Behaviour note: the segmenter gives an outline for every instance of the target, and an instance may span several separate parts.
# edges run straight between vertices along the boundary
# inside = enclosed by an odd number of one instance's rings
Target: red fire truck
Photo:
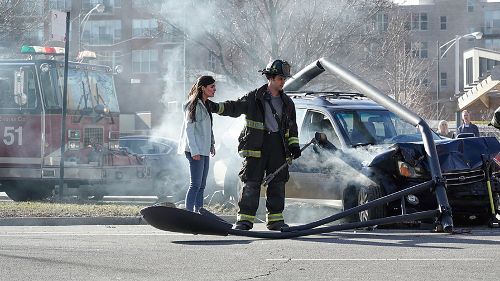
[[[149,171],[138,156],[129,154],[118,149],[119,128],[119,108],[114,83],[112,71],[109,67],[70,61],[68,71],[67,104],[67,116],[62,121],[62,104],[64,73],[64,62],[54,59],[56,55],[64,54],[64,48],[23,46],[21,52],[30,56],[28,60],[0,60],[0,191],[4,191],[14,201],[40,200],[51,196],[55,186],[59,183],[61,152],[61,125],[64,120],[66,127],[65,133],[64,177],[68,187],[79,187],[85,185],[106,184],[135,181],[149,177]],[[35,55],[49,55],[53,58],[37,59]]]

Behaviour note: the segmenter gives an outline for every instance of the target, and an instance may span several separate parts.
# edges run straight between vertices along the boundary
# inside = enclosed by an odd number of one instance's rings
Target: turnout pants
[[[242,169],[239,174],[242,181],[244,183],[239,203],[238,222],[245,221],[252,223],[254,222],[255,215],[258,208],[262,181],[264,176],[272,173],[278,169],[286,160],[285,153],[280,133],[266,133],[265,136],[261,158],[248,157],[244,160]],[[266,192],[267,224],[277,221],[283,221],[283,215],[285,195],[285,182],[289,179],[288,167],[285,167],[268,185]]]

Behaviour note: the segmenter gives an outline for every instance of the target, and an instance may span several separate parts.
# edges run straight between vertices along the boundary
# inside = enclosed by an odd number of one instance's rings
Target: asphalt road
[[[268,240],[240,237],[197,236],[159,231],[149,226],[114,226],[7,227],[0,227],[0,280],[231,280],[475,280],[498,280],[500,253],[500,229],[474,228],[470,234],[455,234],[431,233],[428,229],[405,230],[346,231],[287,240]],[[258,224],[257,228],[262,230],[264,225]]]

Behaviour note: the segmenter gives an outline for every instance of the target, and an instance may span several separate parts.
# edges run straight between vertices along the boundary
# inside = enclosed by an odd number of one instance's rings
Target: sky
[[[425,4],[432,3],[440,0],[393,0],[393,2],[394,2],[401,5],[417,5],[420,3]],[[476,2],[500,2],[500,0],[476,0]]]

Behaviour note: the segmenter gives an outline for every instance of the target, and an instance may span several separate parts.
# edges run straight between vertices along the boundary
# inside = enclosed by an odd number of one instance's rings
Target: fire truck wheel
[[[10,187],[9,189],[5,190],[5,192],[12,200],[17,202],[20,201],[37,201],[46,199],[52,195],[52,188],[46,186],[34,184],[20,183],[16,183],[15,186]],[[37,186],[35,188],[30,186]]]
[[[154,179],[153,184],[153,193],[157,196],[159,201],[171,201],[176,202],[180,201],[184,199],[185,193],[187,190],[188,181],[180,179],[171,173],[166,172],[162,172]]]

